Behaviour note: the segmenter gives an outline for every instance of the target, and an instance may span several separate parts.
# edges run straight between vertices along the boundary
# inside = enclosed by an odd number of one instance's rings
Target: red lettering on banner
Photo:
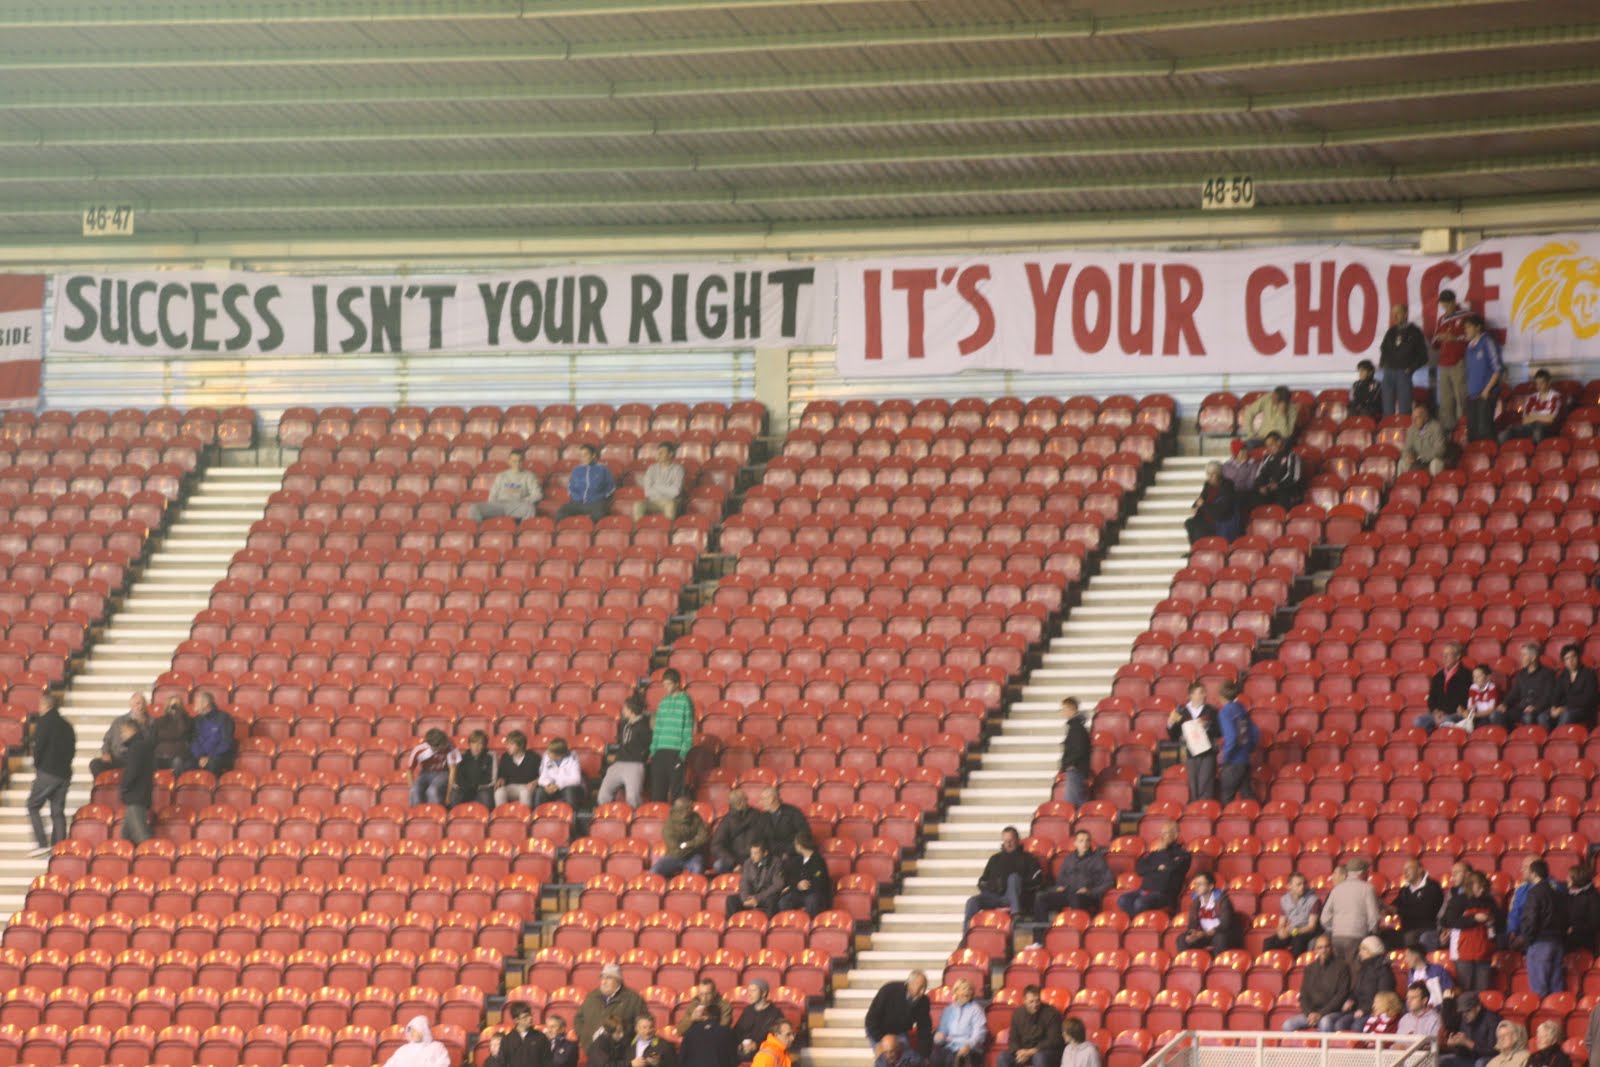
[[[1472,254],[1469,258],[1469,281],[1467,303],[1480,311],[1490,303],[1499,299],[1501,291],[1499,285],[1490,283],[1484,275],[1492,269],[1498,272],[1502,265],[1502,254],[1498,252]],[[1490,324],[1488,331],[1500,344],[1504,345],[1507,334],[1506,324]]]
[[[1365,266],[1358,264],[1349,264],[1340,272],[1337,295],[1339,343],[1345,351],[1363,351],[1373,344],[1379,319],[1379,298],[1376,284]],[[1362,311],[1359,326],[1353,323],[1350,308],[1350,298],[1358,290],[1362,296]]]
[[[1276,355],[1285,348],[1286,343],[1281,332],[1266,330],[1262,317],[1262,297],[1264,290],[1281,288],[1289,284],[1289,279],[1283,270],[1274,266],[1265,266],[1252,271],[1247,280],[1245,315],[1247,334],[1252,345],[1257,352],[1264,355]]]
[[[1498,272],[1503,266],[1503,255],[1498,252],[1473,253],[1468,259],[1468,289],[1466,295],[1465,304],[1481,311],[1487,305],[1500,299],[1501,291],[1498,284],[1492,284],[1486,276],[1490,270]]]
[[[1441,289],[1446,287],[1446,283],[1462,274],[1460,265],[1451,260],[1443,260],[1427,268],[1422,274],[1420,299],[1422,303],[1420,324],[1426,336],[1430,338],[1434,335],[1437,326],[1439,294]]]
[[[864,358],[868,360],[881,360],[883,356],[882,346],[881,283],[881,271],[873,269],[863,271],[863,280],[865,349]]]
[[[967,267],[961,273],[957,282],[957,290],[977,314],[978,322],[970,334],[959,342],[958,349],[962,356],[969,355],[985,346],[993,339],[995,331],[995,315],[987,298],[977,287],[979,282],[987,281],[991,278],[990,268],[985,265]]]
[[[1103,349],[1110,335],[1111,323],[1111,280],[1102,268],[1090,266],[1080,271],[1074,284],[1072,311],[1072,328],[1075,342],[1080,350],[1088,354],[1095,354]],[[1089,319],[1088,304],[1091,296],[1095,298],[1095,320],[1091,323]]]
[[[1165,313],[1165,324],[1163,342],[1163,355],[1177,355],[1180,337],[1187,342],[1190,355],[1205,355],[1206,351],[1194,322],[1194,315],[1203,297],[1203,281],[1198,269],[1187,264],[1163,264],[1162,268],[1163,298]]]
[[[1153,350],[1155,267],[1152,263],[1139,265],[1140,276],[1136,295],[1133,276],[1134,264],[1119,264],[1118,271],[1117,336],[1119,346],[1123,354],[1151,355]],[[1139,325],[1133,326],[1133,311],[1139,308]]]
[[[907,356],[911,359],[925,358],[925,295],[937,285],[937,272],[933,268],[894,270],[891,276],[892,287],[907,292]]]
[[[1025,267],[1034,309],[1035,337],[1033,352],[1037,356],[1054,355],[1054,329],[1058,303],[1070,269],[1070,264],[1057,264],[1052,266],[1048,283],[1043,280],[1040,265],[1030,261]]]
[[[1395,265],[1390,267],[1387,273],[1386,286],[1388,297],[1388,302],[1391,308],[1396,305],[1404,305],[1409,306],[1409,281],[1410,267],[1406,265]]]
[[[1315,329],[1317,336],[1315,350],[1317,354],[1330,354],[1332,349],[1335,290],[1335,264],[1329,260],[1318,264],[1318,279],[1314,286],[1311,275],[1311,264],[1303,262],[1294,264],[1295,330],[1294,355],[1306,355],[1312,353],[1310,333]]]

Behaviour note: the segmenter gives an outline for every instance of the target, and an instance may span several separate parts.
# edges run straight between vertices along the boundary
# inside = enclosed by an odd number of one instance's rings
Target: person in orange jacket
[[[751,1067],[792,1067],[792,1060],[788,1050],[795,1037],[795,1027],[786,1019],[778,1023],[767,1036],[753,1058]]]

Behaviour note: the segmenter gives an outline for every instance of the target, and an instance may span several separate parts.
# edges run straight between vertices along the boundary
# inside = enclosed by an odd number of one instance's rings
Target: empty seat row
[[[692,406],[674,401],[651,405],[632,403],[617,405],[595,403],[578,406],[568,404],[495,406],[421,408],[416,406],[347,408],[334,405],[320,410],[298,406],[284,410],[277,425],[278,440],[285,448],[298,448],[314,433],[341,439],[354,433],[377,435],[391,432],[419,436],[425,433],[452,436],[468,433],[490,436],[503,432],[525,435],[541,432],[554,434],[626,432],[635,434],[740,431],[754,435],[765,431],[766,411],[759,402],[745,401],[730,404],[709,400]]]

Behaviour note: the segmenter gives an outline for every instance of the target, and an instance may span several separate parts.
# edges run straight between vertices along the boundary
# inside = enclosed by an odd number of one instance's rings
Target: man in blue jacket
[[[585,444],[580,449],[580,464],[571,471],[568,478],[569,501],[558,510],[557,518],[565,518],[582,514],[596,520],[608,514],[615,489],[615,482],[609,469],[598,460],[598,451],[594,446]]]
[[[1220,801],[1225,806],[1236,796],[1254,800],[1250,777],[1251,760],[1259,741],[1259,731],[1239,698],[1241,690],[1236,682],[1229,681],[1222,684],[1219,692],[1226,702],[1217,714],[1222,735],[1220,763]]]
[[[236,745],[233,719],[219,708],[209,692],[202,691],[197,694],[191,748],[191,758],[186,769],[206,771],[218,777],[231,769],[236,757]]]

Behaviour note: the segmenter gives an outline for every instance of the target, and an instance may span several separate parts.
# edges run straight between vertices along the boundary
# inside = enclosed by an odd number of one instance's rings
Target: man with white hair
[[[1383,992],[1395,992],[1394,974],[1387,958],[1387,950],[1382,938],[1374,935],[1363,938],[1359,944],[1357,963],[1353,975],[1351,994],[1332,1026],[1334,1030],[1361,1031],[1367,1017],[1372,1013],[1374,997]]]
[[[1330,890],[1321,915],[1321,925],[1331,935],[1333,951],[1343,960],[1351,961],[1363,939],[1377,932],[1382,916],[1381,905],[1371,884],[1366,881],[1367,860],[1356,858],[1344,865],[1345,880]]]

